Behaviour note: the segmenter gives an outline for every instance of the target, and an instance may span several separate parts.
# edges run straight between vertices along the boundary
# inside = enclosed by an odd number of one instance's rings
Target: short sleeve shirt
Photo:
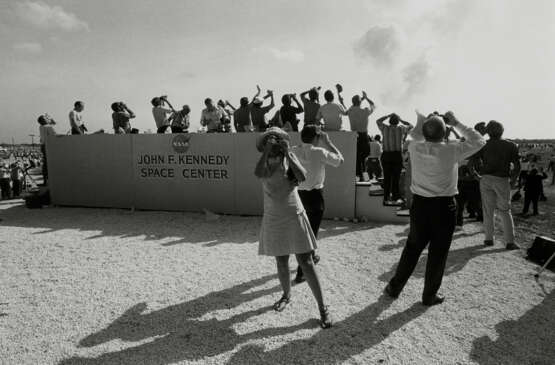
[[[241,132],[245,131],[245,127],[246,127],[250,126],[251,122],[250,113],[251,115],[250,108],[250,107],[246,106],[248,107],[241,107],[236,110],[233,114],[234,122],[237,132]]]
[[[352,131],[361,132],[368,132],[368,127],[369,119],[368,119],[372,112],[369,108],[362,108],[359,106],[353,106],[348,109],[347,114],[349,118],[350,123],[350,127]]]
[[[342,115],[345,114],[345,109],[341,105],[331,102],[333,103],[327,103],[321,106],[320,107],[318,113],[318,119],[321,117],[324,121],[324,126],[325,130],[330,131],[337,131],[341,130],[342,122]]]
[[[315,123],[316,121],[316,116],[318,111],[320,107],[320,104],[304,97],[302,99],[304,110],[304,123],[307,124]]]

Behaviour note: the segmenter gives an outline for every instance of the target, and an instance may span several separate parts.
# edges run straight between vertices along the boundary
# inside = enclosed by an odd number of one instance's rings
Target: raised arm
[[[225,105],[229,106],[233,111],[234,111],[238,110],[227,100],[225,100]]]
[[[297,98],[296,94],[291,94],[291,99],[295,102],[297,106],[294,111],[298,114],[299,113],[303,112],[303,110],[304,110],[302,106],[299,102]]]
[[[376,108],[374,102],[368,98],[367,93],[364,91],[362,91],[363,99],[362,97],[363,102],[365,100],[369,103],[370,109],[370,113],[369,115],[373,113],[374,112]]]
[[[381,117],[376,120],[376,123],[381,132],[382,131],[384,127],[384,121],[389,118],[393,115],[393,113]]]
[[[136,117],[136,116],[132,110],[128,108],[126,104],[124,104],[122,105],[125,110],[126,110],[129,115],[130,120],[131,119]]]
[[[472,128],[464,125],[456,118],[452,111],[450,111],[445,114],[445,120],[447,124],[457,129],[460,133],[466,140],[462,142],[453,142],[457,144],[458,161],[463,160],[471,156],[478,151],[484,146],[486,142],[484,138],[476,131]]]
[[[425,116],[421,114],[417,109],[416,111],[417,117],[417,121],[416,125],[411,131],[409,135],[414,141],[423,141],[424,137],[422,131],[422,127],[425,120]]]
[[[261,91],[260,87],[258,86],[260,85],[256,85],[257,91],[253,97],[252,98],[250,103],[252,104],[255,99],[256,98],[260,95]]]

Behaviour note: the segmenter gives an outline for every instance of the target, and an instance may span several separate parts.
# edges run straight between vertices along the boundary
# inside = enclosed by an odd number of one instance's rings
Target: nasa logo
[[[178,153],[186,153],[190,146],[190,136],[185,134],[177,134],[172,140],[171,144],[174,151]]]

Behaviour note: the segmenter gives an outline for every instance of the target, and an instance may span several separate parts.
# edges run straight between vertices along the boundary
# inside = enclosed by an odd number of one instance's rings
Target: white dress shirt
[[[457,186],[459,162],[469,157],[481,149],[485,144],[484,138],[477,132],[473,129],[458,123],[455,127],[465,139],[464,143],[460,141],[438,142],[426,142],[422,133],[422,125],[426,119],[423,115],[417,114],[418,120],[417,124],[410,134],[412,140],[409,145],[408,149],[410,156],[412,180],[410,190],[415,194],[426,197],[436,197],[453,196],[458,193]]]
[[[329,151],[325,148],[312,146],[312,144],[302,143],[301,145],[292,147],[292,151],[307,172],[305,181],[301,182],[298,187],[299,190],[305,190],[320,189],[324,187],[325,173],[325,165],[330,165],[337,168],[343,161],[342,155]]]

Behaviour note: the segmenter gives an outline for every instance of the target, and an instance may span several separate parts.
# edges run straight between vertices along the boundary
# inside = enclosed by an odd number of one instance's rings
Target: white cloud
[[[89,30],[88,24],[84,21],[80,19],[74,14],[66,11],[61,6],[52,6],[40,1],[25,1],[17,4],[15,8],[16,15],[26,22],[34,26],[45,29],[59,29],[67,31]]]
[[[20,43],[17,43],[13,45],[13,49],[19,52],[32,54],[36,54],[41,53],[43,49],[41,44],[40,43],[32,42],[24,42]]]
[[[376,66],[390,66],[394,63],[395,57],[399,51],[401,44],[399,33],[394,26],[373,26],[355,43],[354,48],[355,55],[361,58],[371,60]]]
[[[305,57],[304,53],[302,51],[295,49],[280,49],[273,47],[262,47],[260,48],[256,48],[252,50],[255,52],[268,53],[277,59],[294,63],[298,63],[303,61]]]

